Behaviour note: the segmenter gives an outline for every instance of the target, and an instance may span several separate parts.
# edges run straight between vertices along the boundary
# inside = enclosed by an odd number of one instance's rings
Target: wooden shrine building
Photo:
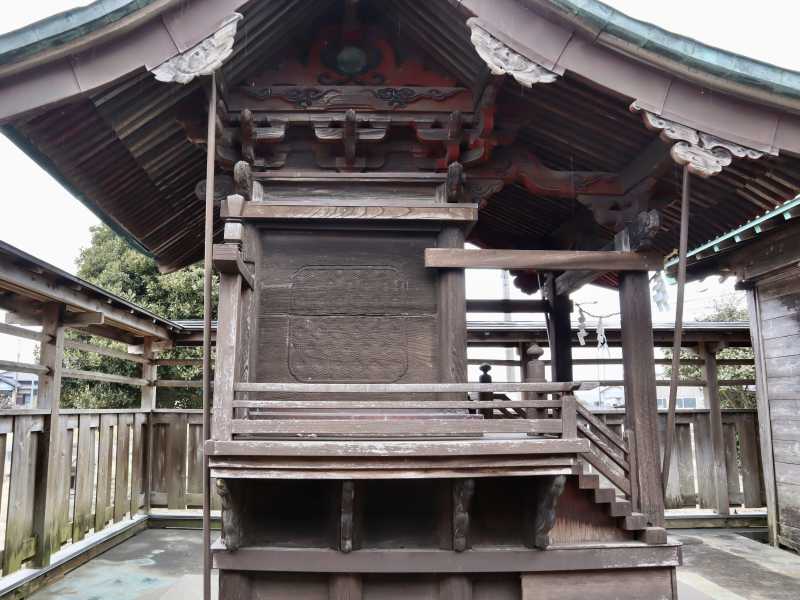
[[[735,275],[740,288],[746,290],[757,379],[757,393],[761,448],[768,513],[770,542],[800,551],[800,403],[797,398],[800,382],[798,359],[800,351],[798,306],[800,302],[800,278],[798,272],[800,253],[798,215],[799,197],[736,229],[695,248],[689,255],[688,276],[697,279],[716,274]]]
[[[402,598],[481,599],[675,598],[680,547],[666,539],[660,466],[648,271],[656,271],[678,243],[682,199],[691,201],[688,241],[695,246],[797,195],[800,190],[800,75],[727,53],[638,22],[593,0],[250,0],[101,0],[0,38],[0,120],[7,135],[119,233],[170,271],[210,257],[220,277],[213,416],[204,454],[223,507],[223,536],[210,547],[224,600]],[[467,382],[464,268],[509,268],[525,293],[542,291],[553,364],[553,382],[533,369],[522,383]],[[576,401],[571,359],[570,292],[592,281],[620,289],[626,402],[624,436],[613,432]]]

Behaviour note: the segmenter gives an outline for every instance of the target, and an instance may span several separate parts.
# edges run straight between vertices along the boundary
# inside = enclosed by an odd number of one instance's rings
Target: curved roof
[[[656,25],[635,19],[597,0],[527,0],[532,5],[545,6],[584,29],[602,43],[619,49],[654,65],[671,67],[675,72],[691,77],[697,77],[698,72],[718,77],[734,90],[733,84],[755,88],[786,97],[800,99],[800,73],[709,45],[694,39],[668,31]]]
[[[800,74],[716,49],[628,17],[595,0],[361,0],[371,16],[418,47],[433,64],[472,90],[484,87],[488,70],[471,43],[467,19],[475,16],[485,30],[523,56],[561,75],[556,82],[523,88],[507,77],[501,91],[509,111],[498,114],[499,120],[533,116],[519,130],[517,141],[552,170],[627,173],[635,178],[665,165],[666,148],[628,107],[634,102],[645,111],[770,155],[759,160],[738,159],[720,175],[694,183],[690,243],[696,246],[775,207],[800,192]],[[244,14],[232,53],[219,75],[227,86],[235,85],[311,33],[311,27],[342,8],[339,0],[102,0],[0,37],[0,121],[6,134],[106,222],[156,258],[166,271],[191,263],[202,255],[202,206],[194,189],[205,173],[204,154],[175,119],[178,109],[204,105],[202,81],[182,86],[157,82],[148,71],[206,38],[233,10]],[[596,226],[584,236],[588,210],[576,200],[535,196],[518,186],[508,185],[483,210],[473,240],[487,247],[535,247],[555,234],[602,246],[614,233]],[[679,177],[668,167],[657,174],[663,224],[655,247],[667,254],[677,239]]]

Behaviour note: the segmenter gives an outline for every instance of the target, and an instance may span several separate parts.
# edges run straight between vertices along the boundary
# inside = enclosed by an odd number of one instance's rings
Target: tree
[[[726,300],[715,300],[713,311],[698,320],[705,322],[739,322],[748,321],[747,309],[740,304],[734,297]],[[744,385],[720,386],[720,401],[722,408],[741,408],[752,409],[756,408],[755,394],[751,386]],[[718,365],[718,376],[720,380],[742,380],[755,378],[755,365],[723,365]],[[751,348],[739,348],[731,347],[720,350],[717,354],[717,358],[721,360],[733,360],[746,359],[753,362],[754,356]],[[695,365],[681,365],[680,370],[681,379],[703,379],[702,367]],[[697,358],[687,350],[681,350],[681,359]],[[665,367],[665,376],[670,377],[672,372],[671,367]],[[665,350],[665,358],[672,358],[671,350]]]
[[[133,249],[107,226],[99,225],[91,229],[92,237],[90,246],[82,250],[77,260],[77,275],[83,279],[167,319],[188,319],[199,318],[203,311],[203,269],[196,264],[169,274],[160,274],[154,260]],[[140,398],[139,389],[131,386],[78,380],[64,380],[61,404],[66,407],[91,408],[126,408],[138,405]],[[103,372],[135,377],[141,377],[141,365],[126,361],[71,349],[65,351],[65,366],[69,368]],[[164,388],[158,391],[158,406],[187,408],[200,406],[200,394],[198,389]],[[199,367],[181,366],[177,367],[159,367],[159,377],[166,379],[197,379],[201,373]],[[100,345],[126,350],[125,345],[72,331],[70,337]],[[170,351],[162,356],[172,358],[200,358],[198,349],[182,348]]]

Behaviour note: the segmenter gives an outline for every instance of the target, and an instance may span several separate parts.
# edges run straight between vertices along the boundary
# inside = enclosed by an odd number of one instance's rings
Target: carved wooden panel
[[[437,273],[424,267],[424,249],[435,245],[435,232],[336,230],[322,228],[297,230],[261,229],[261,252],[257,261],[258,283],[252,366],[259,381],[283,381],[344,383],[357,382],[379,383],[435,381],[438,373],[434,365],[437,347]]]

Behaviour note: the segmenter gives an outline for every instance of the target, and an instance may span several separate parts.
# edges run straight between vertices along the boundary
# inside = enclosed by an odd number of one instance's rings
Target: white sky
[[[734,52],[800,71],[800,53],[797,47],[797,25],[800,20],[800,2],[793,0],[700,0],[605,0],[609,4],[633,17],[657,24],[664,28]],[[99,222],[95,216],[9,141],[0,135],[0,180],[2,184],[2,208],[0,222],[0,239],[70,272],[74,272],[78,251],[89,243],[89,227]],[[0,33],[18,28],[52,14],[91,2],[70,0],[38,0],[25,3],[6,3],[0,25]],[[690,285],[687,290],[686,318],[690,319],[707,313],[713,306],[713,300],[734,293],[731,281],[721,286],[713,277],[703,282]],[[616,292],[588,286],[574,295],[574,300],[581,303],[598,302],[588,308],[594,312],[608,314],[617,310]],[[467,293],[473,297],[500,297],[499,273],[470,274]],[[17,353],[7,344],[10,340],[0,334],[0,357]],[[669,321],[673,315],[654,312],[654,321]],[[512,297],[524,297],[516,289],[512,289]]]

